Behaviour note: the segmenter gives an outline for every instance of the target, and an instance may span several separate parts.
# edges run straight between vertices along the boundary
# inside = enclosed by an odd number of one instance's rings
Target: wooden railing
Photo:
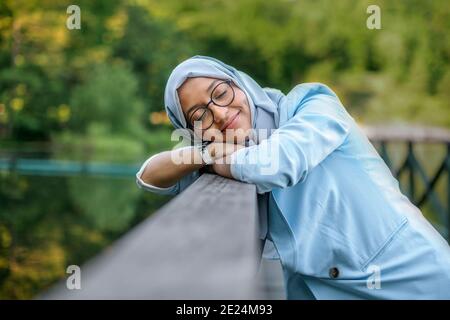
[[[261,247],[258,239],[257,220],[257,203],[255,186],[224,178],[216,175],[204,174],[190,186],[166,205],[94,259],[81,267],[81,290],[68,290],[64,280],[37,298],[42,299],[206,299],[245,299],[262,298],[257,275]]]

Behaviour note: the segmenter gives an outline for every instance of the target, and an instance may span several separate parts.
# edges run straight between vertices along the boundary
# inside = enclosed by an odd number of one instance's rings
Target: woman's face
[[[211,111],[213,115],[213,121],[211,117],[211,127],[205,130],[196,129],[195,131],[198,136],[203,136],[203,140],[218,141],[225,141],[231,143],[237,143],[242,142],[249,133],[251,126],[251,118],[250,107],[245,93],[232,82],[231,85],[234,90],[234,98],[230,104],[224,107],[215,105],[214,103],[209,103],[208,107]],[[211,78],[207,77],[195,77],[193,78],[188,78],[177,91],[183,112],[187,123],[191,120],[197,120],[197,115],[202,113],[197,111],[199,106],[205,106],[210,101],[212,92],[215,87],[223,81],[222,79]],[[224,92],[231,89],[226,85],[220,85],[214,92],[214,98],[220,99],[224,95],[228,95],[232,92]]]

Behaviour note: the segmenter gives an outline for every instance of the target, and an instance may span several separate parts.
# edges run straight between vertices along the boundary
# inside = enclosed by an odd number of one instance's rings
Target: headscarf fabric
[[[176,129],[187,129],[187,124],[181,106],[177,90],[185,82],[187,78],[196,77],[208,77],[226,80],[230,80],[245,93],[250,107],[252,129],[267,129],[268,133],[265,137],[267,137],[271,134],[270,130],[278,127],[279,119],[279,103],[284,96],[280,90],[271,88],[263,88],[253,79],[245,73],[234,68],[215,58],[201,55],[196,55],[182,62],[174,68],[169,77],[165,88],[164,99],[166,112],[171,122]],[[258,130],[255,130],[255,143],[259,143]]]

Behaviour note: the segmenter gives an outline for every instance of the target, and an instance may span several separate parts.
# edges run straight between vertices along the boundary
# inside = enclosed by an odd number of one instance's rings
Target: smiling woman
[[[195,56],[179,64],[172,72],[166,85],[165,96],[166,111],[172,124],[178,129],[192,128],[194,137],[213,142],[205,148],[187,147],[157,154],[145,162],[136,176],[138,185],[149,191],[165,194],[178,194],[198,178],[202,170],[210,164],[214,173],[243,182],[255,184],[258,195],[258,208],[260,220],[260,238],[268,243],[273,242],[282,265],[288,299],[450,299],[450,249],[447,243],[400,190],[399,185],[382,159],[333,91],[322,83],[305,83],[297,85],[286,95],[276,89],[262,88],[248,75],[214,58],[201,56]],[[173,163],[173,155],[184,154],[189,161]],[[230,138],[223,131],[244,132]],[[267,131],[264,138],[258,134],[262,128]],[[250,139],[252,143],[243,145],[245,139]],[[377,278],[377,286],[372,285],[373,278]]]
[[[207,130],[214,129],[223,132],[230,129],[238,129],[249,130],[251,127],[251,120],[250,107],[245,93],[230,80],[225,80],[202,77],[194,77],[186,80],[178,90],[178,93],[182,109],[188,124],[191,128],[195,128],[195,121],[199,122],[199,127],[205,135]],[[223,142],[227,138],[223,135]]]

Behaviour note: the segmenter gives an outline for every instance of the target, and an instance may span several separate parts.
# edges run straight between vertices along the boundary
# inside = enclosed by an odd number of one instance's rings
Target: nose
[[[214,115],[214,122],[218,124],[222,124],[226,121],[227,117],[228,108],[226,107],[222,107],[211,104],[210,107]]]

